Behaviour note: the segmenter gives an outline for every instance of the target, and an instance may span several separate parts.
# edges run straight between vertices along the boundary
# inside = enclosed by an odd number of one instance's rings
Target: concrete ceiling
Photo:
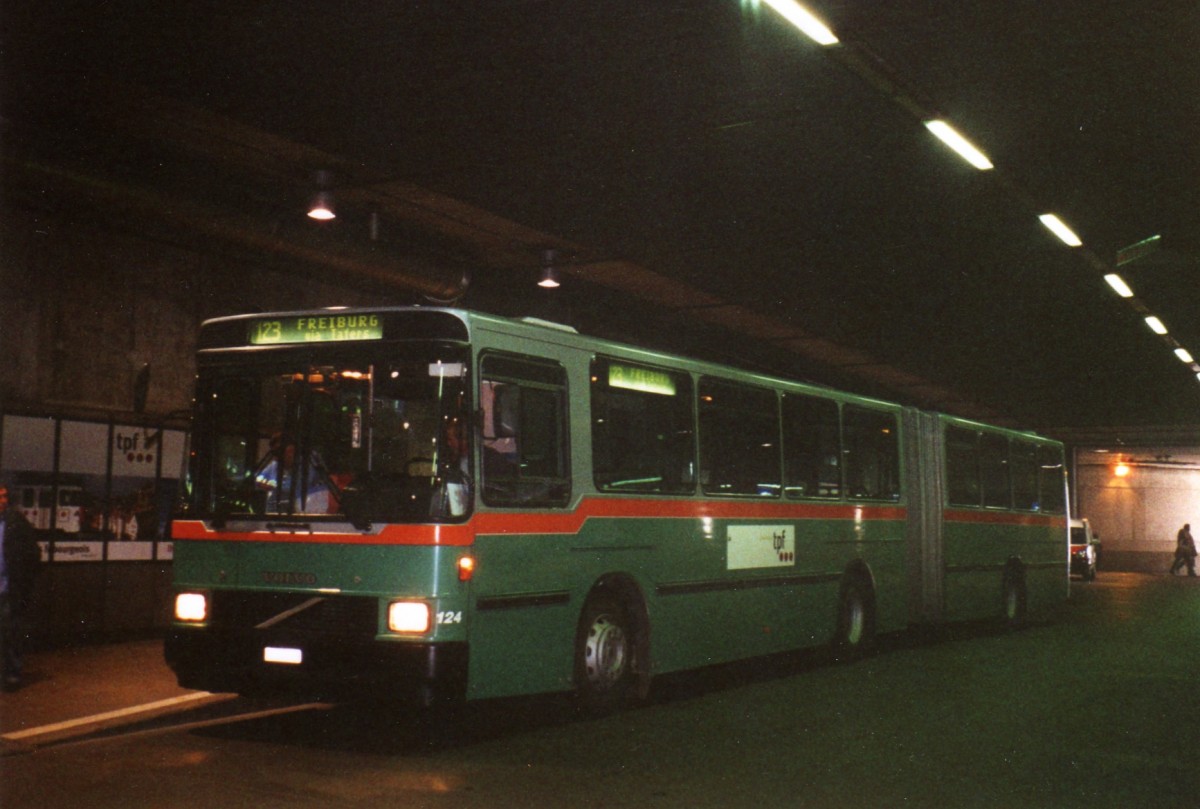
[[[1181,345],[1200,357],[1200,140],[1200,6],[1172,0],[1136,4],[935,2],[812,4],[844,41],[827,50],[810,43],[767,7],[733,2],[496,2],[340,6],[276,2],[152,7],[135,16],[92,4],[7,3],[3,6],[5,167],[28,201],[48,190],[96,211],[114,202],[157,226],[315,272],[333,271],[390,299],[454,300],[477,308],[566,319],[589,331],[689,352],[971,416],[1077,436],[1138,432],[1200,442],[1200,379],[1172,351]],[[988,152],[997,168],[985,173],[969,168],[924,130],[923,118],[945,116]],[[340,218],[320,227],[301,216],[317,170],[329,172]],[[1040,226],[1037,214],[1055,211],[1083,237],[1083,248],[1066,248]],[[548,250],[566,279],[550,293],[534,285]],[[1102,279],[1116,268],[1137,291],[1134,301],[1118,299]],[[1117,268],[1120,248],[1158,234],[1150,253]],[[1171,332],[1157,337],[1142,320],[1158,315]]]

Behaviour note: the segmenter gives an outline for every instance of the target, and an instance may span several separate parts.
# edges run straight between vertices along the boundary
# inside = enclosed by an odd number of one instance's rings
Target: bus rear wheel
[[[858,577],[848,579],[843,585],[840,595],[833,649],[837,660],[846,662],[858,659],[870,653],[875,643],[875,620],[874,603],[869,587]]]
[[[589,714],[602,714],[618,709],[629,701],[635,687],[634,646],[634,631],[628,609],[616,599],[606,595],[598,595],[589,599],[582,613],[577,636],[575,654],[575,675],[577,692],[581,708]]]
[[[1027,595],[1024,578],[1020,570],[1014,567],[1009,567],[1005,572],[1002,585],[1002,619],[1007,628],[1018,628],[1025,623],[1027,607]]]

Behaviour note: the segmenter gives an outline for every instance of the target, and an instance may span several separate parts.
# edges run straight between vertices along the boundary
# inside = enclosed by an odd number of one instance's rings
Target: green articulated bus
[[[1068,522],[1063,447],[1042,437],[580,335],[568,327],[443,308],[408,307],[238,316],[206,321],[199,335],[197,392],[184,506],[173,522],[175,605],[165,653],[182,686],[217,691],[301,690],[330,697],[377,695],[430,702],[573,690],[589,708],[611,707],[647,692],[653,676],[831,642],[846,657],[867,651],[878,633],[945,621],[994,618],[1012,623],[1062,602],[1068,594]]]

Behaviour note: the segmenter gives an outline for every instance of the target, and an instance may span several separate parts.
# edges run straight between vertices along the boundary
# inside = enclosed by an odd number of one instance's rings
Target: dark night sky
[[[38,134],[44,148],[80,149],[63,112],[100,79],[127,81],[343,158],[380,176],[399,178],[588,247],[597,254],[625,258],[965,392],[1025,422],[1044,425],[1200,424],[1200,382],[1102,281],[1103,274],[1041,229],[1035,214],[1051,209],[1069,222],[1094,254],[1110,265],[1118,248],[1161,233],[1161,251],[1120,271],[1184,346],[1200,357],[1200,4],[1176,0],[1142,2],[930,0],[888,4],[831,0],[811,5],[857,53],[867,53],[912,99],[949,119],[989,154],[997,170],[976,173],[925,132],[918,118],[782,22],[774,11],[738,0],[675,2],[255,2],[238,3],[5,3],[3,27],[5,123]]]

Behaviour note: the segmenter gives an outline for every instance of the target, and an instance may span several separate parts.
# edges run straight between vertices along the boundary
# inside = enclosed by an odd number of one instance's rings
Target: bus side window
[[[1025,441],[1013,440],[1011,450],[1011,471],[1014,509],[1033,511],[1039,510],[1038,485],[1038,462],[1036,445]]]
[[[989,433],[983,433],[980,438],[980,467],[984,507],[1008,509],[1012,507],[1008,440],[1006,436]]]
[[[481,360],[480,405],[482,412],[481,458],[482,464],[482,493],[485,503],[495,506],[565,505],[571,495],[567,451],[566,376],[562,366],[544,361],[486,353]]]
[[[481,385],[484,416],[484,428],[482,438],[482,462],[484,475],[492,484],[501,479],[514,479],[518,474],[516,439],[519,431],[517,417],[520,389],[515,385],[485,380]]]
[[[1043,445],[1038,448],[1039,460],[1039,478],[1040,510],[1047,513],[1058,514],[1065,513],[1066,507],[1064,474],[1065,470],[1061,446]]]
[[[838,406],[835,401],[813,396],[788,393],[783,400],[785,491],[789,497],[809,497],[836,498],[841,496],[841,480]]]
[[[945,432],[945,444],[947,491],[947,500],[950,505],[977,507],[982,505],[982,489],[980,478],[978,436],[975,431],[949,425]]]
[[[593,476],[598,490],[615,492],[692,493],[695,481],[694,402],[690,377],[685,374],[606,358],[596,358],[591,367],[591,396]]]
[[[705,493],[725,495],[779,496],[782,486],[780,443],[780,424],[778,398],[775,392],[706,377],[701,379],[698,389],[699,401],[699,438],[701,481]]]
[[[849,497],[856,499],[887,500],[894,501],[900,499],[899,448],[896,418],[890,413],[848,405],[843,408],[843,443],[845,478]]]
[[[493,390],[493,410],[492,435],[495,440],[515,437],[517,433],[520,388],[514,385],[495,384]]]

